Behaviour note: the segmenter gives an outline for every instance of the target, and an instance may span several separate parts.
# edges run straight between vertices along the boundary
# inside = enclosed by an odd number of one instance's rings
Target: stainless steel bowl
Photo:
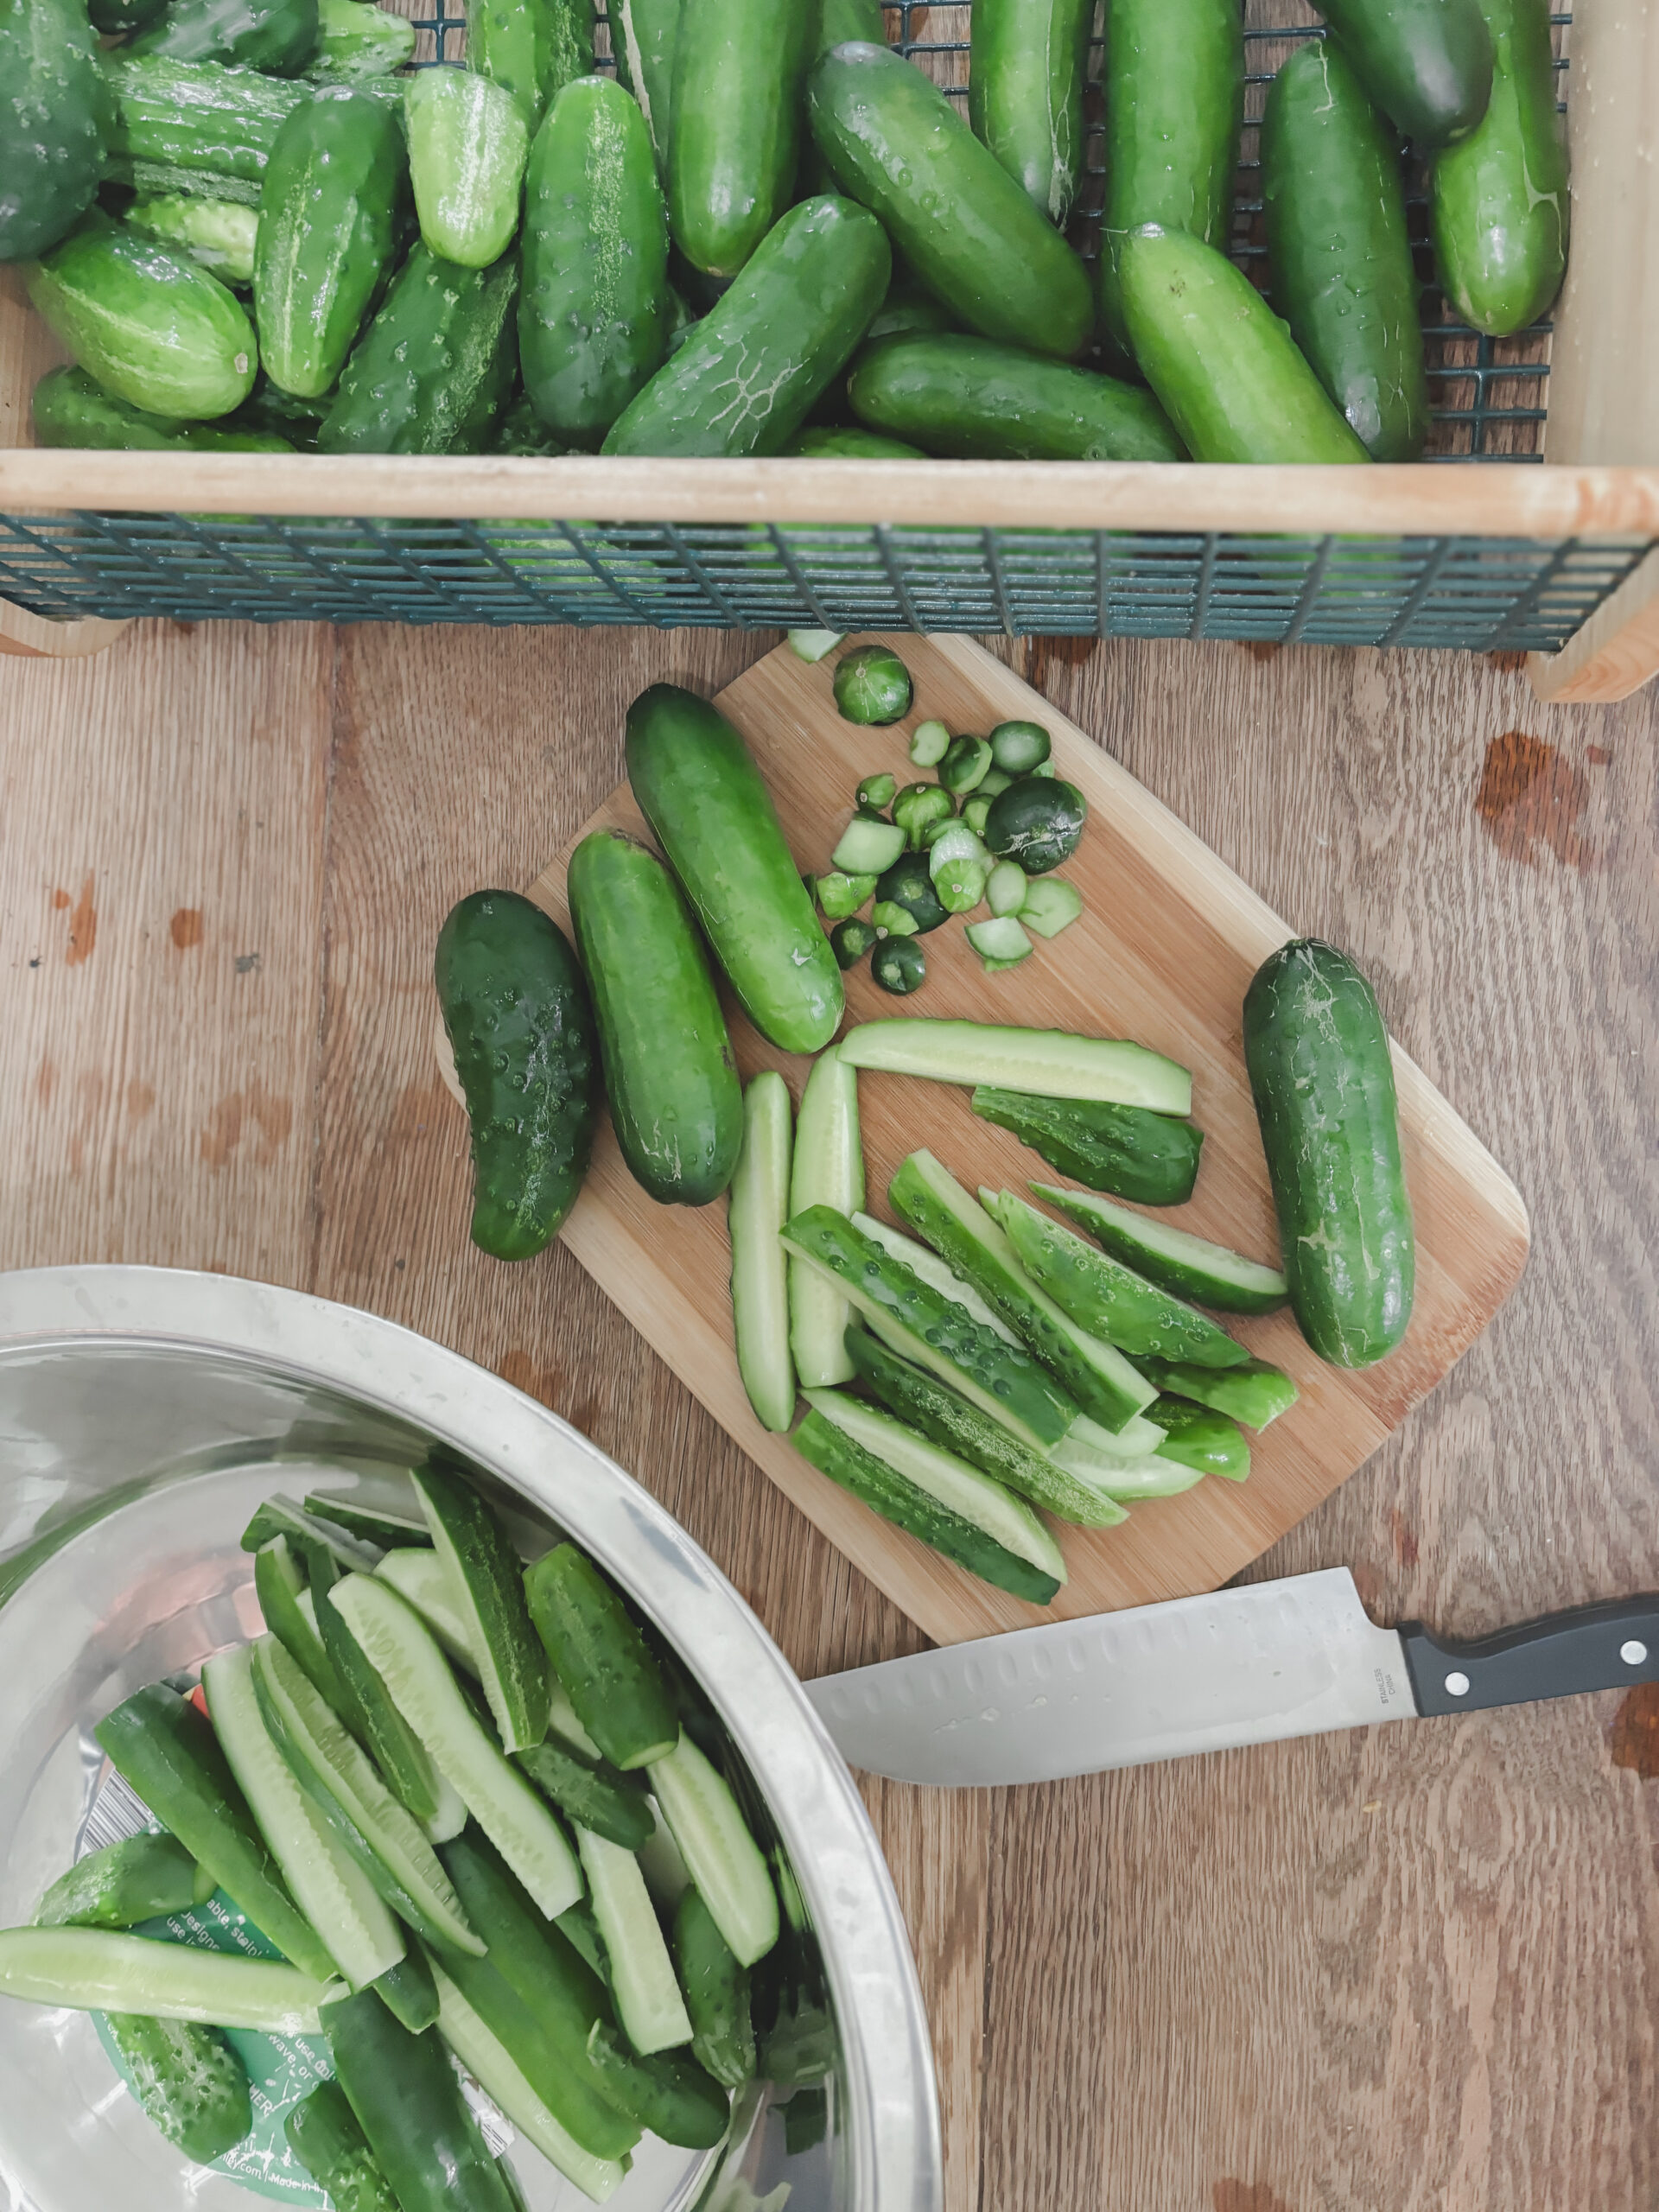
[[[854,1783],[781,1655],[736,1591],[652,1497],[569,1425],[479,1367],[387,1321],[299,1294],[211,1275],[133,1268],[77,1268],[0,1275],[0,1925],[27,1919],[85,1823],[102,1765],[90,1729],[124,1694],[257,1631],[250,1563],[237,1540],[259,1497],[327,1469],[409,1464],[436,1440],[451,1448],[582,1544],[650,1615],[709,1693],[761,1788],[789,1853],[823,1951],[840,2039],[823,2139],[791,2157],[777,2113],[758,2110],[721,2164],[652,2145],[612,2202],[616,2212],[748,2207],[787,2181],[789,2212],[935,2212],[943,2199],[937,2100],[925,2013],[892,1884]],[[0,2001],[0,2174],[16,2212],[140,2212],[189,2202],[212,2212],[247,2206],[240,2183],[188,2165],[150,2129],[116,2079],[87,2016]],[[586,2202],[532,2152],[512,2152],[534,2212],[563,2212]]]

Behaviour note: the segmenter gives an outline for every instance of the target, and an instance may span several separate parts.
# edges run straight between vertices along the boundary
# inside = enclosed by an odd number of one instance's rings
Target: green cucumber
[[[173,1835],[141,1833],[85,1855],[47,1891],[32,1918],[35,1925],[73,1925],[124,1929],[149,1919],[187,1910],[195,1900],[198,1868],[189,1853]]]
[[[1243,12],[1238,0],[1106,0],[1103,89],[1105,108],[1105,184],[1100,268],[1101,321],[1110,359],[1129,352],[1115,250],[1124,233],[1150,222],[1186,233],[1224,251],[1228,244],[1243,114],[1245,62]]]
[[[1188,1121],[1109,1102],[1051,1098],[980,1084],[974,1090],[969,1102],[976,1115],[1012,1132],[1055,1168],[1099,1191],[1108,1191],[1147,1205],[1175,1205],[1186,1202],[1195,1187],[1204,1135]]]
[[[1249,1314],[1271,1313],[1286,1304],[1289,1288],[1283,1273],[1222,1247],[1090,1194],[1033,1182],[1030,1187],[1081,1225],[1109,1254],[1162,1287],[1212,1310]]]
[[[1319,10],[1335,33],[1373,99],[1402,133],[1425,146],[1443,145],[1472,130],[1487,111],[1493,82],[1493,46],[1478,0],[1324,0]]]
[[[971,1319],[1007,1344],[1018,1345],[1019,1338],[981,1295],[976,1286],[953,1270],[931,1247],[864,1212],[852,1215],[854,1226],[880,1247],[882,1250],[950,1300],[965,1308]],[[878,1334],[884,1333],[877,1323]]]
[[[1215,1369],[1240,1366],[1249,1357],[1246,1350],[1197,1309],[1092,1246],[1006,1189],[983,1200],[1007,1235],[1023,1268],[1080,1327],[1107,1340],[1134,1358],[1145,1355],[1184,1360]]]
[[[340,1984],[312,1977],[293,1965],[99,1929],[53,1927],[0,1929],[0,1993],[35,2004],[104,2012],[137,2012],[154,2018],[279,2035],[318,2033],[318,2008]]]
[[[619,79],[633,97],[644,115],[659,178],[666,183],[671,145],[673,93],[683,0],[607,0],[607,20]]]
[[[432,1969],[423,1952],[416,1945],[406,1951],[404,1957],[374,1980],[373,1987],[397,2019],[413,2033],[420,2033],[435,2024],[438,2017],[438,1995]]]
[[[1347,1368],[1371,1365],[1398,1345],[1410,1319],[1414,1285],[1414,1241],[1402,1157],[1397,1104],[1389,1037],[1371,986],[1351,961],[1330,945],[1306,938],[1283,946],[1259,969],[1246,995],[1243,1014],[1244,1053],[1272,1186],[1292,1309],[1306,1339],[1323,1360]]]
[[[975,1468],[876,1410],[836,1392],[809,1392],[810,1410],[795,1433],[795,1445],[810,1464],[919,1541],[986,1582],[1039,1606],[1051,1603],[1065,1580],[1064,1563],[1053,1541],[1029,1507]]]
[[[413,57],[416,35],[412,22],[368,0],[319,0],[319,40],[306,74],[317,81],[355,82],[386,77],[407,66]]]
[[[331,1955],[295,1900],[254,1819],[210,1723],[195,1706],[161,1684],[137,1692],[99,1723],[94,1733],[111,1761],[142,1800],[273,1944],[306,1976],[325,1981],[334,1970]],[[155,2005],[118,2005],[122,2011],[160,2011]]]
[[[702,925],[703,933],[750,1020],[767,1039],[786,1052],[810,1055],[828,1045],[840,1023],[845,1001],[840,975],[793,859],[766,785],[742,738],[708,701],[674,684],[656,684],[632,701],[626,719],[626,760],[631,790]]]
[[[550,1808],[482,1726],[457,1684],[442,1650],[417,1614],[389,1586],[373,1576],[346,1576],[331,1592],[333,1602],[383,1678],[399,1709],[469,1810],[550,1917],[581,1895],[581,1877],[569,1844]]]
[[[860,1212],[867,1198],[856,1074],[832,1046],[814,1062],[802,1099],[787,1208],[791,1219],[814,1206],[829,1206],[848,1217]],[[851,1310],[834,1281],[798,1259],[788,1264],[790,1338],[797,1376],[804,1386],[822,1387],[848,1380],[852,1373],[843,1340]]]
[[[724,2139],[730,2124],[729,2101],[719,2087],[690,2057],[678,2051],[643,2059],[625,2050],[614,2030],[601,2020],[595,2022],[588,2037],[588,2054],[609,2093],[626,2104],[640,2122],[666,2142],[697,2149],[712,2149]]]
[[[370,1991],[324,2005],[321,2018],[336,2077],[366,2139],[366,2142],[402,2212],[513,2212],[512,2196],[484,2140],[436,2029],[412,2035]]]
[[[430,1833],[440,1820],[443,1796],[439,1777],[422,1743],[404,1719],[378,1673],[333,1602],[332,1592],[337,1580],[330,1574],[328,1580],[315,1580],[311,1593],[312,1612],[324,1650],[342,1695],[335,1709],[369,1752],[399,1802]]]
[[[404,1938],[385,1904],[295,1777],[265,1726],[254,1688],[254,1646],[244,1645],[207,1662],[201,1678],[220,1747],[294,1899],[321,1937],[338,1971],[353,1988],[361,1988],[396,1966],[404,1955]]]
[[[936,1374],[1034,1450],[1058,1443],[1078,1418],[1078,1408],[1020,1345],[1011,1344],[973,1319],[957,1301],[926,1283],[830,1207],[817,1205],[794,1217],[785,1227],[785,1242],[791,1255],[816,1264],[839,1284],[855,1308],[879,1327],[893,1349]]]
[[[1250,1447],[1237,1423],[1223,1414],[1178,1397],[1163,1394],[1154,1402],[1153,1413],[1166,1433],[1159,1456],[1231,1480],[1247,1479],[1250,1465]]]
[[[1338,43],[1325,40],[1304,43],[1281,65],[1270,87],[1261,135],[1262,186],[1274,300],[1302,353],[1374,460],[1414,461],[1421,452],[1430,420],[1418,296],[1397,148]]]
[[[412,1605],[433,1631],[450,1657],[476,1676],[480,1669],[471,1647],[467,1619],[454,1580],[447,1564],[429,1548],[394,1550],[373,1570]]]
[[[969,1086],[992,1085],[1036,1096],[1113,1102],[1180,1117],[1190,1112],[1192,1080],[1189,1071],[1167,1058],[1132,1043],[1083,1037],[1063,1032],[1008,1027],[953,1020],[897,1018],[855,1026],[840,1043],[843,1057],[855,1067]]]
[[[378,1549],[304,1509],[285,1495],[276,1494],[263,1501],[239,1538],[242,1550],[257,1553],[276,1537],[286,1537],[299,1557],[311,1563],[320,1555],[331,1561],[338,1573],[373,1570],[381,1557]]]
[[[746,1821],[728,1784],[688,1735],[682,1733],[673,1751],[651,1762],[648,1772],[652,1792],[691,1880],[700,1891],[721,1935],[741,1965],[749,1968],[772,1948],[779,1935],[778,1897],[764,1857]]]
[[[907,1156],[889,1185],[888,1203],[958,1274],[964,1275],[1086,1414],[1113,1433],[1141,1413],[1155,1395],[1112,1344],[1084,1331],[1024,1270],[1005,1231],[927,1150]]]
[[[921,987],[926,977],[925,957],[922,949],[904,936],[892,936],[874,947],[871,956],[871,976],[878,987],[893,995],[906,995]]]
[[[976,0],[971,22],[969,113],[974,132],[1052,224],[1064,227],[1078,192],[1084,153],[1084,98],[1090,34],[1095,16],[1090,0]]]
[[[252,390],[258,358],[252,327],[231,291],[184,254],[96,215],[31,266],[27,279],[30,299],[56,337],[73,351],[80,365],[115,397],[151,414],[208,421],[232,412]]]
[[[891,252],[880,223],[849,200],[825,196],[800,202],[778,221],[720,299],[616,422],[604,441],[605,454],[721,457],[781,453],[851,354],[890,280]]]
[[[314,1491],[302,1499],[302,1509],[380,1549],[429,1547],[432,1540],[410,1481],[405,1477],[398,1481],[397,1496],[389,1497],[365,1491],[352,1492]]]
[[[507,89],[517,99],[533,130],[556,95],[569,81],[592,74],[594,67],[594,0],[480,0],[467,16],[467,67]]]
[[[666,868],[640,843],[618,832],[601,830],[582,839],[569,863],[568,887],[575,934],[596,1011],[610,1114],[625,1160],[640,1186],[661,1203],[705,1205],[726,1189],[734,1171],[743,1132],[741,1092],[728,1036],[708,963],[683,895]]]
[[[85,8],[73,0],[10,0],[0,14],[0,80],[4,80],[5,130],[0,132],[0,262],[34,258],[57,244],[73,226],[92,203],[102,178],[105,152],[105,121],[93,39]]]
[[[880,874],[897,863],[906,849],[906,833],[899,823],[855,813],[838,841],[832,857],[835,868],[856,874]],[[897,715],[881,718],[887,721],[897,719]]]
[[[728,2090],[739,2089],[756,2075],[756,2055],[747,1973],[738,1962],[696,1885],[688,1885],[682,1892],[674,1914],[672,1935],[675,1965],[692,2029],[691,2054],[705,2071]]]
[[[1544,314],[1560,289],[1566,265],[1570,213],[1567,150],[1552,58],[1550,0],[1479,0],[1479,11],[1491,36],[1495,60],[1490,105],[1468,136],[1435,156],[1431,183],[1431,226],[1439,270],[1450,303],[1465,321],[1486,335],[1506,336],[1524,329]]]
[[[288,1653],[278,1643],[261,1643],[255,1661],[255,1692],[273,1739],[302,1784],[334,1820],[341,1839],[393,1910],[423,1938],[454,1950],[483,1950],[422,1827],[392,1795],[373,1764]]]
[[[731,1287],[737,1363],[752,1407],[765,1427],[778,1433],[787,1429],[794,1415],[797,1379],[791,1351],[787,1262],[779,1238],[791,1206],[791,1109],[787,1087],[776,1071],[764,1071],[754,1077],[745,1093],[743,1143],[728,1193],[728,1235],[731,1255]]]
[[[253,69],[114,53],[102,57],[99,66],[109,102],[111,154],[127,162],[261,184],[281,125],[310,97],[305,86],[270,78]]]
[[[526,1751],[542,1741],[546,1731],[550,1681],[546,1652],[531,1621],[525,1599],[523,1567],[498,1516],[464,1476],[433,1459],[413,1471],[412,1479],[436,1554],[448,1568],[471,1651],[504,1749],[510,1752]]]
[[[434,255],[464,267],[485,269],[499,258],[517,233],[531,133],[524,111],[512,94],[485,76],[456,67],[436,67],[413,73],[404,92],[410,184],[423,238]]]
[[[1112,1526],[1125,1517],[1121,1509],[1091,1485],[1077,1481],[1045,1454],[1031,1451],[999,1424],[935,1377],[902,1358],[868,1331],[855,1327],[848,1331],[848,1348],[859,1379],[889,1412],[944,1451],[957,1456],[1010,1491],[1066,1521],[1086,1526]]]
[[[668,201],[675,242],[691,265],[716,277],[732,277],[746,266],[788,205],[797,168],[801,83],[809,60],[812,28],[810,0],[683,0],[673,92],[674,124],[668,160]]]
[[[130,41],[124,51],[134,55],[151,54],[188,62],[213,61],[256,68],[276,76],[292,77],[302,71],[315,52],[319,37],[319,0],[171,0],[162,17]]]
[[[264,183],[252,290],[265,372],[279,388],[302,397],[321,397],[337,384],[365,316],[391,266],[407,182],[407,156],[397,116],[378,100],[349,86],[325,86],[284,122],[276,134]]]
[[[833,48],[818,59],[809,80],[807,107],[814,137],[844,191],[875,212],[908,264],[961,323],[982,335],[1067,360],[1082,353],[1094,321],[1093,294],[1083,264],[993,154],[981,145],[942,91],[916,67],[887,48],[855,42]]]
[[[513,314],[518,289],[518,261],[509,254],[487,270],[464,270],[437,258],[422,242],[410,252],[379,310],[353,350],[317,440],[325,453],[442,454],[486,450],[511,395],[514,372]]]
[[[577,1844],[591,1907],[607,1955],[609,1983],[620,2024],[635,2051],[645,2056],[690,2043],[692,2030],[666,1943],[634,1853],[586,1829],[577,1829]]]
[[[1017,916],[1023,926],[1050,940],[1080,918],[1084,908],[1081,895],[1069,880],[1051,875],[1028,885]]]
[[[1236,1368],[1219,1370],[1189,1363],[1154,1358],[1145,1361],[1146,1374],[1161,1393],[1184,1398],[1224,1414],[1248,1427],[1261,1430],[1295,1403],[1300,1394],[1293,1378],[1274,1365],[1254,1358]]]
[[[396,2201],[339,2083],[329,2078],[320,2082],[307,2096],[289,2109],[284,2125],[284,2138],[298,2163],[325,2191],[336,2212],[398,2212]]]
[[[1147,225],[1129,232],[1118,245],[1118,264],[1124,315],[1136,359],[1195,461],[1299,464],[1366,462],[1370,457],[1274,312],[1250,282],[1222,252],[1187,235]]]
[[[1080,366],[1041,359],[1013,346],[961,334],[947,333],[892,339],[863,350],[847,385],[850,404],[861,421],[946,457],[982,460],[1098,460],[1179,461],[1186,455],[1158,403],[1147,391]]]
[[[785,450],[789,456],[815,459],[854,459],[858,460],[925,459],[921,448],[850,426],[840,427],[810,427],[802,430]]]
[[[142,234],[182,250],[195,262],[227,285],[245,287],[252,282],[258,219],[256,209],[238,203],[181,192],[139,196],[126,211],[124,220]]]
[[[105,2016],[108,2029],[144,2113],[164,2137],[194,2163],[207,2166],[225,2154],[251,2132],[252,2112],[248,2076],[241,2061],[217,2030],[188,2022],[161,2019],[149,2015],[115,2012]]]
[[[584,1729],[589,1732],[604,1757],[626,1773],[666,1754],[677,1740],[680,1723],[658,1664],[616,1592],[586,1556],[569,1543],[563,1543],[543,1555],[524,1574],[524,1586],[531,1619]]]
[[[643,1791],[608,1760],[588,1757],[550,1735],[542,1744],[517,1755],[517,1764],[569,1821],[632,1853],[643,1848],[654,1832],[654,1819]]]
[[[880,874],[874,886],[874,897],[879,903],[898,905],[912,917],[918,934],[924,934],[943,925],[949,917],[935,892],[928,863],[921,855],[906,852]]]
[[[42,447],[120,450],[291,452],[296,448],[287,439],[264,432],[180,421],[144,411],[109,393],[82,369],[61,368],[49,372],[36,386],[31,401],[35,442]]]
[[[1057,1461],[1076,1479],[1122,1505],[1175,1496],[1198,1485],[1204,1478],[1202,1471],[1158,1453],[1122,1459],[1091,1452],[1086,1445],[1069,1439],[1055,1450]]]
[[[441,1967],[435,1970],[439,2004],[438,2027],[441,2036],[514,2126],[593,2202],[605,2202],[624,2179],[629,2163],[626,2152],[612,2158],[596,2157],[571,2134],[531,2083],[505,2044]]]
[[[665,358],[671,323],[666,213],[645,118],[613,79],[584,76],[560,91],[536,137],[528,171],[518,334],[523,379],[540,421],[576,447],[595,446],[655,373]]]
[[[88,13],[92,29],[108,36],[118,37],[143,28],[156,18],[166,3],[166,0],[89,0]]]
[[[1087,818],[1087,803],[1077,787],[1047,772],[1017,778],[992,800],[985,827],[985,842],[997,858],[1013,860],[1031,877],[1047,874],[1072,855],[1084,833]]]

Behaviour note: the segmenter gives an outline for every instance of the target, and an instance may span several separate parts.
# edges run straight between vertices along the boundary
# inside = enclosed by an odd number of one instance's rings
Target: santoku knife
[[[1038,1626],[825,1677],[805,1685],[822,1720],[850,1765],[895,1778],[945,1787],[1035,1783],[1374,1723],[1549,1699],[1659,1679],[1659,1594],[1644,1594],[1560,1612],[1470,1643],[1446,1643],[1416,1622],[1386,1630],[1370,1620],[1348,1569],[1336,1568],[1104,1615]]]

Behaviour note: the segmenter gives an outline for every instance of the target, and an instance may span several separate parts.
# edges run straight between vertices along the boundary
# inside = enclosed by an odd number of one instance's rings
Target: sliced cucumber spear
[[[751,1405],[764,1426],[773,1432],[786,1430],[794,1417],[796,1380],[789,1339],[788,1263],[779,1237],[790,1208],[791,1109],[787,1086],[776,1071],[765,1071],[753,1078],[744,1096],[744,1138],[728,1194],[731,1286],[738,1364]]]
[[[400,1498],[384,1497],[368,1491],[353,1493],[321,1491],[308,1494],[303,1502],[303,1510],[344,1529],[347,1534],[385,1549],[429,1546],[432,1539],[413,1491],[404,1483]]]
[[[1250,1470],[1250,1446],[1236,1422],[1221,1413],[1171,1395],[1160,1395],[1154,1408],[1166,1432],[1160,1456],[1230,1480],[1246,1480]]]
[[[467,1636],[504,1750],[523,1751],[543,1740],[547,1723],[549,1681],[546,1654],[531,1621],[525,1600],[521,1562],[497,1516],[468,1482],[454,1469],[431,1464],[414,1471],[413,1479],[435,1551],[449,1567]]]
[[[730,1788],[696,1745],[683,1734],[672,1752],[652,1762],[648,1771],[652,1791],[686,1866],[731,1951],[742,1967],[751,1967],[771,1949],[779,1937],[779,1899],[764,1856],[744,1821]]]
[[[849,1217],[863,1207],[866,1195],[856,1075],[833,1045],[815,1061],[804,1093],[796,1133],[789,1196],[790,1217],[822,1205]],[[791,1345],[799,1383],[805,1389],[846,1381],[851,1373],[842,1341],[849,1314],[846,1298],[821,1272],[798,1261],[789,1268]]]
[[[299,1555],[288,1536],[277,1535],[261,1547],[255,1558],[255,1589],[266,1628],[280,1642],[334,1710],[354,1722],[355,1712],[326,1651],[306,1583],[305,1571]]]
[[[1243,1366],[1218,1371],[1181,1362],[1150,1360],[1146,1370],[1160,1390],[1206,1406],[1256,1430],[1265,1427],[1295,1403],[1300,1393],[1291,1376],[1268,1363],[1252,1359]]]
[[[1138,1213],[1097,1195],[1033,1182],[1032,1190],[1070,1216],[1112,1255],[1162,1287],[1215,1311],[1258,1314],[1274,1311],[1288,1302],[1287,1280],[1281,1271],[1245,1258],[1232,1250]]]
[[[671,1750],[679,1737],[679,1718],[660,1669],[617,1592],[583,1554],[567,1542],[556,1548],[527,1570],[524,1582],[533,1622],[584,1731],[606,1758],[625,1772],[638,1770]]]
[[[1131,1042],[1091,1039],[1066,1033],[984,1025],[962,1020],[899,1017],[855,1026],[837,1047],[845,1061],[854,1067],[966,1085],[986,1085],[1046,1096],[1110,1101],[1183,1117],[1192,1109],[1191,1073],[1169,1058]]]
[[[56,1927],[0,1929],[0,1993],[29,2002],[86,2011],[127,2012],[281,2035],[318,2034],[318,2007],[341,1991],[338,1981],[316,1979],[283,1961],[257,1960],[105,1929]]]
[[[748,1975],[737,1961],[696,1886],[687,1885],[677,1901],[672,1928],[675,1966],[692,2029],[692,2055],[706,2071],[728,2089],[738,2089],[756,2075],[756,2055]]]
[[[404,1719],[380,1678],[332,1601],[338,1578],[319,1582],[298,1601],[302,1610],[315,1624],[331,1666],[345,1695],[335,1709],[372,1755],[397,1799],[429,1830],[448,1824],[439,1819],[443,1796],[440,1779],[423,1745]]]
[[[340,1573],[372,1570],[381,1556],[377,1546],[359,1541],[346,1532],[305,1510],[286,1497],[276,1495],[263,1502],[239,1539],[242,1549],[256,1553],[277,1535],[286,1535],[302,1558],[308,1559],[315,1547],[331,1556]]]
[[[976,1323],[988,1329],[1007,1344],[1017,1344],[1020,1340],[980,1295],[976,1288],[952,1269],[932,1249],[906,1233],[861,1211],[852,1216],[855,1226],[892,1257],[945,1297],[962,1306]]]
[[[469,1639],[470,1633],[453,1573],[448,1563],[433,1548],[400,1549],[388,1554],[374,1572],[400,1593],[422,1617],[451,1658],[476,1677],[479,1669]]]
[[[1123,1504],[1176,1495],[1197,1485],[1204,1478],[1204,1471],[1156,1454],[1130,1459],[1101,1456],[1069,1438],[1056,1449],[1055,1462],[1079,1482],[1096,1487],[1101,1494]]]
[[[692,2030],[665,1942],[635,1855],[588,1830],[577,1829],[577,1843],[593,1911],[607,1957],[610,1983],[619,2020],[634,2050],[645,2056],[690,2043]]]

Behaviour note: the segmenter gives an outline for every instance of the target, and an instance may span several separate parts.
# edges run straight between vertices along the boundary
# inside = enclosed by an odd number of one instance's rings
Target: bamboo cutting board
[[[663,1208],[632,1183],[607,1124],[582,1196],[562,1233],[577,1258],[722,1426],[821,1529],[931,1637],[948,1643],[1058,1616],[1084,1615],[1217,1588],[1260,1554],[1350,1475],[1465,1351],[1516,1282],[1529,1247],[1527,1214],[1516,1188],[1443,1098],[1395,1047],[1405,1153],[1418,1235],[1417,1306],[1404,1344],[1377,1368],[1351,1375],[1322,1366],[1286,1314],[1228,1322],[1254,1352],[1289,1370],[1301,1388],[1300,1403],[1252,1442],[1253,1471],[1243,1485],[1211,1478],[1179,1497],[1139,1505],[1116,1529],[1059,1531],[1071,1578],[1052,1607],[1041,1611],[982,1584],[876,1516],[759,1425],[746,1399],[733,1351],[725,1207]],[[924,718],[982,734],[1003,719],[1034,718],[1051,729],[1058,769],[1087,796],[1090,827],[1066,869],[1086,901],[1084,918],[1013,970],[986,977],[956,919],[925,938],[927,983],[906,1001],[878,990],[865,963],[848,977],[848,1022],[904,1014],[959,1016],[1135,1039],[1194,1071],[1194,1118],[1207,1135],[1195,1198],[1166,1218],[1263,1259],[1278,1251],[1266,1173],[1241,1056],[1241,1006],[1249,979],[1265,955],[1294,933],[1125,771],[982,649],[962,637],[893,639],[916,681],[913,712],[891,730],[858,728],[839,717],[830,690],[834,658],[809,668],[783,645],[720,693],[716,702],[753,750],[801,867],[825,868],[861,776],[885,769],[909,781],[908,734]],[[926,1145],[969,1186],[1065,1180],[1013,1136],[974,1117],[965,1090],[862,1072],[859,1091],[871,1211],[892,1219],[885,1189],[905,1154]],[[766,1065],[781,1069],[798,1105],[809,1065],[766,1046],[728,1003],[734,1047],[745,1080]],[[575,838],[528,893],[568,930],[564,865]],[[625,785],[578,834],[607,825],[648,834]]]

